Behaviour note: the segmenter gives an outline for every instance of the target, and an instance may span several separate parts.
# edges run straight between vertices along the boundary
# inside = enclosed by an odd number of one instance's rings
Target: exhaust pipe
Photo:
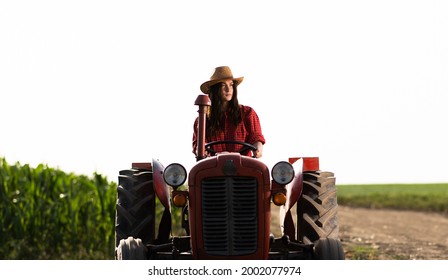
[[[205,147],[206,125],[206,118],[207,108],[212,105],[209,97],[210,96],[201,94],[197,98],[194,104],[199,106],[198,114],[199,112],[198,125],[198,129],[197,136],[198,134],[197,144],[198,152],[196,158],[198,162],[206,157],[205,151]]]

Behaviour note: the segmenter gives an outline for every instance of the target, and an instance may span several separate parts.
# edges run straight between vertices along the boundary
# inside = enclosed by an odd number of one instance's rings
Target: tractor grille
[[[207,178],[202,181],[202,208],[203,238],[206,253],[210,255],[231,256],[237,256],[251,254],[255,252],[257,248],[257,238],[258,234],[257,219],[257,182],[255,178],[247,177],[220,177],[216,178]]]

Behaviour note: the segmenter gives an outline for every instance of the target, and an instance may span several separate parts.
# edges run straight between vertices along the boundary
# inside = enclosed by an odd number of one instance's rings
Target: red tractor
[[[271,170],[260,160],[237,153],[222,152],[210,157],[206,157],[206,151],[214,155],[213,146],[224,143],[240,144],[243,150],[256,148],[248,143],[229,141],[205,143],[205,118],[206,107],[211,105],[207,95],[199,95],[195,103],[199,108],[198,151],[197,162],[188,174],[188,190],[180,190],[187,178],[187,171],[182,165],[174,163],[165,167],[158,161],[153,159],[151,163],[134,163],[131,170],[120,170],[116,214],[116,259],[283,259],[345,259],[344,252],[338,236],[337,202],[334,173],[319,171],[319,158],[291,158],[287,161],[279,161]],[[185,232],[184,236],[172,236],[171,231],[172,221],[171,204],[182,209],[181,221],[182,227]],[[282,236],[276,237],[271,233],[271,203],[281,208],[280,222],[282,226]]]

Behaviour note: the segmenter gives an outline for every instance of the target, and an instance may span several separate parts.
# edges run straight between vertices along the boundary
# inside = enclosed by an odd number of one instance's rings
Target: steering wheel
[[[223,140],[219,141],[215,141],[205,144],[205,147],[206,151],[212,154],[216,154],[217,152],[210,147],[212,147],[216,145],[223,144],[238,144],[243,146],[243,148],[242,148],[238,151],[237,152],[241,154],[249,150],[250,150],[253,152],[253,156],[255,159],[255,153],[257,150],[257,148],[253,145],[245,142],[232,140]]]

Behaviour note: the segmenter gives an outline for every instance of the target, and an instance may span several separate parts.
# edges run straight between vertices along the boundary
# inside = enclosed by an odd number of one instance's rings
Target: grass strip
[[[343,205],[356,207],[377,208],[423,211],[432,212],[448,213],[448,184],[443,183],[439,184],[391,184],[369,185],[338,185],[338,204]]]

